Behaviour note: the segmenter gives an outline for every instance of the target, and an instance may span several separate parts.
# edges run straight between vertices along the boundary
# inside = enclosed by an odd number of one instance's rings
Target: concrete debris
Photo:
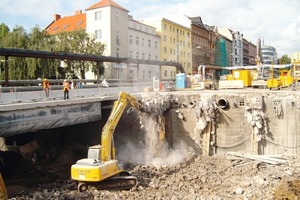
[[[77,192],[75,182],[65,178],[57,178],[53,181],[43,184],[20,187],[13,186],[19,188],[12,193],[12,186],[8,186],[10,199],[67,199],[71,200],[96,199],[118,199],[122,200],[149,199],[221,199],[225,200],[236,199],[263,199],[267,200],[280,199],[298,199],[300,192],[300,159],[297,157],[285,157],[286,163],[276,165],[268,164],[259,160],[245,159],[227,159],[228,154],[223,154],[212,156],[201,156],[193,153],[185,154],[185,159],[179,164],[172,166],[163,166],[159,168],[148,165],[133,165],[127,164],[125,166],[132,174],[138,178],[139,184],[134,188],[128,191],[119,191],[93,190],[82,193]],[[291,171],[292,175],[285,174],[285,171]],[[18,181],[18,186],[22,183]]]
[[[213,121],[213,120],[215,117],[215,112],[217,108],[215,101],[212,97],[213,96],[201,96],[201,97],[200,101],[196,102],[195,107],[196,128],[197,130],[201,132],[204,130],[208,123],[209,122]]]
[[[277,155],[253,155],[241,153],[233,152],[228,152],[228,154],[233,155],[239,157],[255,160],[265,162],[265,163],[277,165],[278,164],[287,163],[287,161],[286,160],[281,157],[283,156]]]
[[[262,103],[262,97],[247,97],[247,100],[245,108],[245,115],[248,123],[253,127],[253,131],[256,137],[256,141],[258,142],[262,140],[269,132],[268,129],[268,125],[266,117],[266,115],[263,110]]]
[[[162,115],[166,110],[171,108],[172,104],[173,101],[172,96],[164,96],[156,94],[157,95],[149,95],[145,97],[141,100],[143,109],[145,112],[153,114]]]

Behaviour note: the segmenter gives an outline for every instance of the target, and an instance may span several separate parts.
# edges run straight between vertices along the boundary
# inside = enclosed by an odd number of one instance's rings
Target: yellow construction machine
[[[88,151],[88,158],[81,159],[76,162],[71,168],[71,179],[78,181],[78,191],[82,192],[87,190],[91,186],[95,186],[96,188],[115,189],[129,189],[133,187],[137,184],[137,179],[124,170],[121,164],[116,159],[116,151],[114,145],[114,141],[113,137],[114,131],[125,109],[128,104],[140,110],[142,109],[141,105],[135,98],[124,92],[121,92],[117,101],[115,101],[112,110],[108,119],[102,130],[101,141],[101,145],[91,146]]]
[[[292,75],[291,70],[290,68],[281,68],[275,69],[272,67],[271,66],[270,72],[270,76],[268,80],[267,81],[267,85],[269,89],[276,88],[278,89],[287,87],[291,86],[294,82],[294,79]]]

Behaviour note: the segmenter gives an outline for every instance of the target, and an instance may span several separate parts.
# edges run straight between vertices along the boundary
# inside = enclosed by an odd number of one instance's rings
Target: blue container
[[[176,74],[176,88],[178,89],[182,89],[186,88],[186,74],[184,73],[178,73],[180,74]]]

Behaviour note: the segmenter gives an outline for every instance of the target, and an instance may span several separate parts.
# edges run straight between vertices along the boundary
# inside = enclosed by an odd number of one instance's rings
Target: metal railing
[[[50,80],[51,84],[50,94],[48,98],[47,98],[42,86],[38,85],[41,81],[32,80],[24,81],[12,81],[17,85],[26,84],[30,85],[17,86],[13,87],[4,87],[0,88],[0,104],[22,103],[31,102],[35,102],[49,100],[63,100],[63,86],[60,84],[63,83],[59,80],[54,81]],[[70,99],[79,98],[85,98],[98,96],[117,95],[122,91],[130,93],[139,93],[144,92],[146,87],[153,87],[153,82],[151,81],[135,82],[109,81],[109,87],[103,87],[102,84],[94,84],[94,80],[86,80],[82,88],[76,88],[70,90]],[[165,87],[175,87],[175,81],[164,81]]]

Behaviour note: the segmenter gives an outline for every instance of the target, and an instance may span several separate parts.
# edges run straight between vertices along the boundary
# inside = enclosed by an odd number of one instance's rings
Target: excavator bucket
[[[7,200],[8,199],[7,195],[7,191],[5,186],[1,173],[0,176],[0,199],[3,200]]]
[[[165,118],[164,116],[160,116],[158,117],[159,129],[159,136],[160,142],[164,142],[165,138]]]

